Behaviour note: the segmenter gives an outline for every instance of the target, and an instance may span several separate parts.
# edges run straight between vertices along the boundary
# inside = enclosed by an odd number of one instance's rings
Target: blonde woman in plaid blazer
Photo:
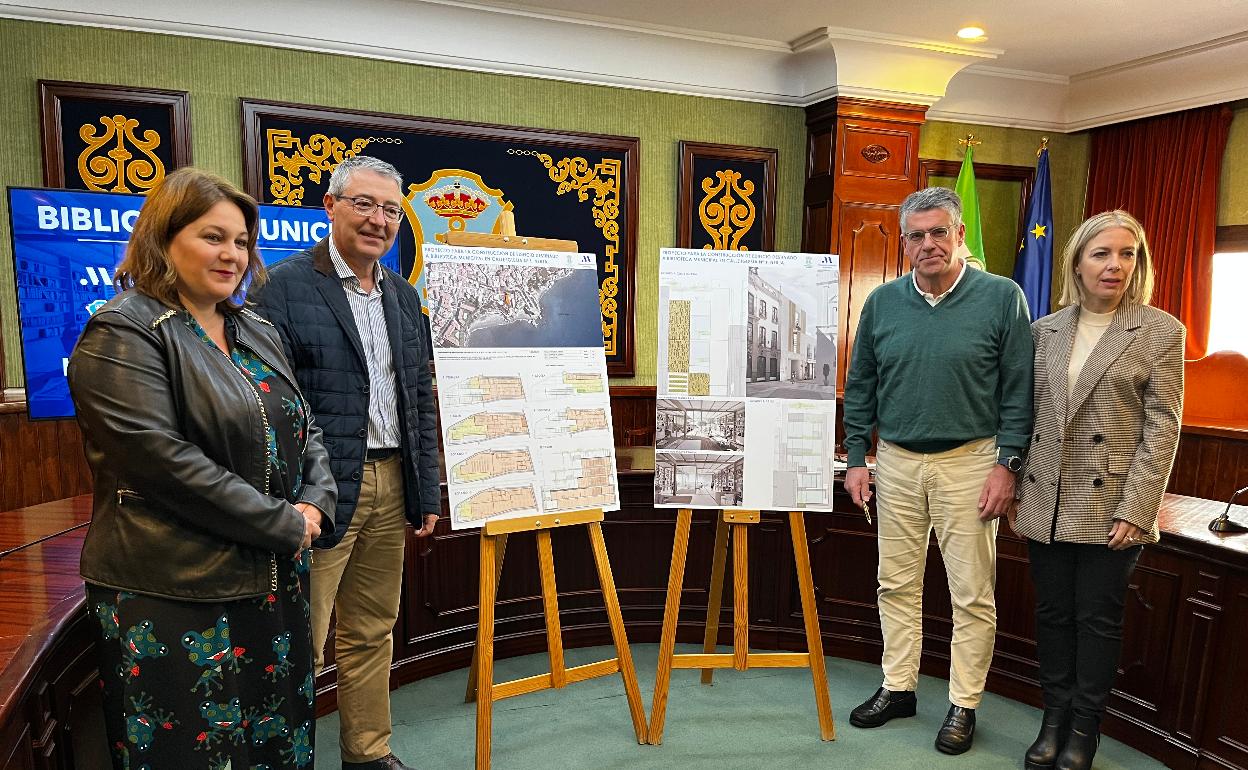
[[[1089,768],[1099,740],[1099,721],[1114,680],[1120,648],[1125,590],[1143,545],[1158,541],[1157,516],[1177,449],[1182,402],[1185,329],[1173,316],[1149,306],[1154,266],[1140,222],[1121,210],[1092,216],[1075,231],[1062,257],[1062,310],[1034,322],[1034,432],[1026,463],[1018,476],[1017,509],[1010,522],[1017,533],[1027,538],[1037,601],[1037,646],[1045,709],[1040,734],[1024,758],[1026,768]]]

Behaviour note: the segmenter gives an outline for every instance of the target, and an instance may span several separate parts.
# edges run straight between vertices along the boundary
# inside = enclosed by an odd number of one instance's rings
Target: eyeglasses
[[[353,211],[363,217],[371,217],[379,207],[382,211],[384,218],[391,223],[399,223],[403,216],[403,210],[397,206],[388,206],[377,203],[367,198],[361,197],[346,197],[334,195],[335,199],[347,201],[351,204]]]
[[[917,246],[922,244],[928,235],[936,242],[944,241],[949,238],[952,231],[951,227],[937,227],[925,231],[919,230],[903,233],[902,236],[909,245]]]

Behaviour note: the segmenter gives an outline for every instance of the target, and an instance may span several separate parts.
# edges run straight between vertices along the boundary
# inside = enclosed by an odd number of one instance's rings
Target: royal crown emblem
[[[428,191],[425,195],[425,202],[436,214],[447,219],[474,219],[490,205],[489,198],[482,192],[457,180],[450,184],[441,186]]]

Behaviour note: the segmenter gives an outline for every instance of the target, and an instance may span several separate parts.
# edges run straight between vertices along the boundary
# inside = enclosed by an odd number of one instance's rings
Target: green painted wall
[[[1220,184],[1218,222],[1219,226],[1248,224],[1248,100],[1233,103],[1234,112],[1224,156]]]
[[[923,126],[920,141],[920,157],[925,158],[961,161],[963,152],[957,141],[971,133],[982,143],[975,147],[975,162],[1035,167],[1037,150],[1043,137],[1048,137],[1055,240],[1055,263],[1066,240],[1082,220],[1089,161],[1090,139],[1088,133],[1063,134],[945,122],[931,121]],[[986,256],[989,270],[1002,275],[1012,275],[1019,244],[1016,236],[1018,211],[1017,185],[981,180],[976,186],[980,196]],[[952,187],[954,179],[934,179],[937,183]]]
[[[802,109],[479,73],[197,39],[0,19],[0,103],[6,104],[8,152],[0,160],[0,185],[42,185],[36,80],[50,79],[177,89],[190,91],[194,163],[242,183],[240,97],[482,122],[640,137],[641,149],[637,268],[636,378],[618,383],[651,385],[655,380],[657,250],[674,243],[676,226],[677,142],[685,140],[778,148],[779,152],[776,246],[783,251],[800,248],[805,131]],[[4,341],[6,386],[22,386],[10,240],[0,237],[0,333]],[[0,225],[8,229],[6,211]]]

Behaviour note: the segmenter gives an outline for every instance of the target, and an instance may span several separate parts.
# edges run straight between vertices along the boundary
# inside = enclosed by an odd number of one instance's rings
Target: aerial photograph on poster
[[[586,296],[597,297],[597,271],[522,265],[436,262],[428,265],[426,273],[432,332],[436,346],[448,348],[490,348],[590,347],[601,342],[600,307],[583,301]]]

